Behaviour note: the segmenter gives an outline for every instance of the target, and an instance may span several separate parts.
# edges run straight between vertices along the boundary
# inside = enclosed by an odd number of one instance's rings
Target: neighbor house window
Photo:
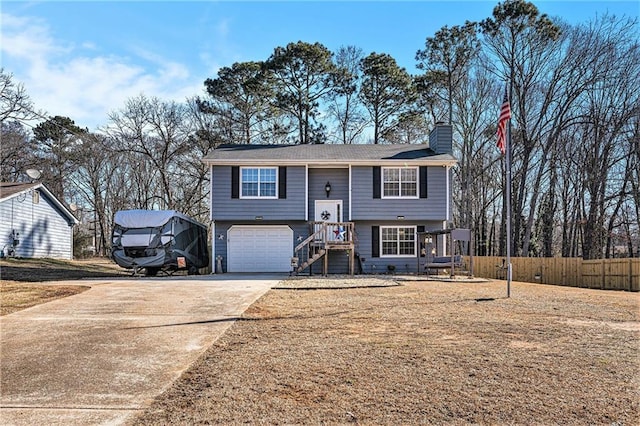
[[[241,189],[242,187],[241,197],[248,198],[276,198],[277,194],[276,190],[277,186],[277,168],[241,168]]]
[[[418,196],[417,188],[418,174],[418,167],[405,167],[401,168],[383,168],[383,198],[417,198]]]
[[[407,257],[416,255],[416,227],[380,227],[381,237],[381,255],[390,257],[393,256]]]

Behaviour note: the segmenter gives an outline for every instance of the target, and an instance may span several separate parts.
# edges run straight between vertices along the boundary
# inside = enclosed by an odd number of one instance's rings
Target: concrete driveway
[[[75,281],[63,284],[89,285],[91,289],[80,294],[0,317],[0,358],[1,362],[0,393],[0,425],[115,425],[123,423],[136,412],[142,409],[182,374],[250,305],[285,276],[225,274],[198,277],[177,277],[173,278]]]

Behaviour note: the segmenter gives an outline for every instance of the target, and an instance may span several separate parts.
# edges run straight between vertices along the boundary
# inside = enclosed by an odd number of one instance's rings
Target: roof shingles
[[[0,200],[10,196],[21,192],[38,185],[38,183],[28,183],[6,182],[0,182]]]
[[[318,144],[314,145],[222,145],[209,153],[202,161],[211,163],[236,161],[241,164],[243,161],[270,160],[319,163],[324,162],[332,163],[337,162],[347,163],[351,162],[397,160],[435,160],[455,162],[455,158],[449,154],[437,154],[425,145],[377,145],[373,144],[361,145],[349,145]]]

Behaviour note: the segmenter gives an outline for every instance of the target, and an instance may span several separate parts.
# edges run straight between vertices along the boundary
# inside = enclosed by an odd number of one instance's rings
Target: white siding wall
[[[12,229],[18,232],[20,242],[16,249],[16,256],[28,258],[43,258],[72,259],[73,254],[72,245],[73,225],[68,222],[66,218],[41,191],[38,204],[33,202],[32,190],[7,200],[0,202],[0,250],[10,245]]]

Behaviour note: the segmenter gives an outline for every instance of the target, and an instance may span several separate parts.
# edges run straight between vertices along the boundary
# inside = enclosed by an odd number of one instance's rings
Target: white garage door
[[[287,272],[291,270],[290,262],[293,255],[293,231],[287,226],[232,226],[228,232],[228,272]]]

